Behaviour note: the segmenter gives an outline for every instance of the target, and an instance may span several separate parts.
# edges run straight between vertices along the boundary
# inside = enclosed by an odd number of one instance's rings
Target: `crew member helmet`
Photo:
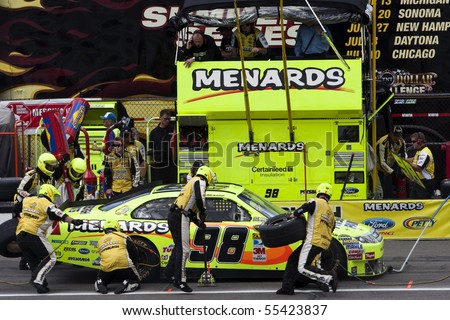
[[[44,174],[48,176],[52,176],[56,169],[59,165],[57,160],[55,156],[53,154],[49,153],[44,153],[39,156],[38,161],[38,167]]]
[[[194,161],[194,162],[191,167],[191,171],[192,175],[195,175],[200,167],[204,165],[203,161],[201,160],[198,160]]]
[[[213,170],[206,166],[201,166],[197,171],[196,176],[201,176],[205,178],[207,182],[208,185],[215,183],[215,174],[213,171]]]
[[[401,127],[399,126],[395,126],[394,125],[393,130],[394,135],[399,136],[397,137],[402,137],[403,131]]]
[[[61,195],[57,189],[56,188],[56,187],[50,184],[42,184],[39,190],[39,196],[44,196],[48,198],[51,202],[55,202],[54,201],[55,196],[59,196]]]
[[[69,167],[68,174],[69,176],[72,181],[76,181],[82,178],[87,168],[87,165],[85,160],[81,158],[75,158],[70,162]]]
[[[103,228],[105,232],[108,230],[120,231],[120,225],[119,225],[118,221],[111,220],[107,220],[106,222],[105,220],[104,226]]]
[[[328,183],[321,183],[318,187],[316,191],[316,196],[320,196],[318,195],[323,194],[329,197],[327,198],[330,199],[332,195],[332,186]]]
[[[132,132],[132,128],[127,126],[126,126],[121,129],[121,131],[120,136],[124,138],[130,138],[130,141],[134,140],[134,137]]]

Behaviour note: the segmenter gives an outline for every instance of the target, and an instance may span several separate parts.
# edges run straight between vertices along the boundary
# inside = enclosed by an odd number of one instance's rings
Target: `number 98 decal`
[[[215,249],[218,248],[218,253],[216,259],[218,263],[239,263],[242,259],[248,234],[249,232],[247,227],[226,227],[221,238],[219,244],[220,227],[206,227],[206,237],[199,227],[193,239],[193,245],[200,247],[203,247],[204,240],[206,247],[206,261],[209,262],[214,258]],[[203,262],[204,260],[203,252],[199,250],[191,250],[189,260],[192,262]]]
[[[279,189],[266,189],[265,196],[265,198],[277,198],[279,194]]]

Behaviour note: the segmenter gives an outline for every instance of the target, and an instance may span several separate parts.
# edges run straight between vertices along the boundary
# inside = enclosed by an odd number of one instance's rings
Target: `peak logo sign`
[[[436,221],[427,217],[412,217],[403,221],[403,226],[408,229],[415,230],[422,229],[426,227],[427,223],[429,224],[428,227],[433,227]]]
[[[291,68],[287,68],[289,88],[304,89],[316,89],[322,86],[327,89],[337,89],[343,86],[345,82],[344,72],[341,68],[333,67],[326,70],[315,68],[304,68],[306,69]],[[197,69],[192,73],[193,81],[193,90],[198,91],[205,89],[229,91],[236,90],[243,90],[243,79],[241,70],[237,69],[213,69],[209,70],[203,69]],[[272,68],[262,70],[257,68],[252,69],[246,69],[246,78],[249,90],[264,90],[268,89],[277,90],[281,90],[285,89],[283,70]]]

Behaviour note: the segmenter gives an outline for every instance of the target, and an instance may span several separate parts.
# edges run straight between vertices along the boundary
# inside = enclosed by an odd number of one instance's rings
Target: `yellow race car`
[[[288,257],[299,245],[300,241],[279,247],[265,246],[257,229],[268,220],[283,216],[286,211],[239,185],[231,184],[218,184],[207,189],[206,196],[207,220],[206,236],[195,224],[191,223],[191,249],[187,263],[188,277],[197,277],[204,271],[205,257],[203,250],[203,242],[206,237],[206,262],[215,278],[243,278],[254,277],[277,278],[281,277]],[[61,208],[73,218],[84,220],[83,225],[76,227],[70,224],[62,223],[56,224],[49,238],[60,262],[91,268],[99,268],[99,257],[96,244],[103,232],[102,226],[106,220],[118,220],[121,230],[133,238],[141,254],[139,268],[142,278],[151,276],[159,277],[167,264],[173,247],[173,241],[168,228],[167,219],[170,206],[181,190],[182,184],[172,184],[145,189],[110,200],[90,200],[63,204]],[[330,252],[339,265],[339,273],[343,274],[347,273],[358,276],[378,276],[387,270],[383,260],[383,239],[376,230],[367,226],[344,220],[337,219]],[[7,257],[20,257],[20,251],[13,245],[17,220],[11,219],[0,225],[0,254]],[[289,232],[280,231],[288,237]]]

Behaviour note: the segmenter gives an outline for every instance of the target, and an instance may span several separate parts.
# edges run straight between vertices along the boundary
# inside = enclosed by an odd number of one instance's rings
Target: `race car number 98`
[[[282,305],[274,304],[272,305],[265,305],[264,314],[265,315],[273,316],[282,315],[306,316],[323,315],[325,314],[328,305],[311,305],[307,304],[303,305]]]
[[[193,244],[201,247],[205,240],[206,250],[206,261],[210,262],[213,258],[216,247],[219,247],[217,258],[217,263],[238,263],[242,260],[248,233],[248,229],[245,227],[225,227],[220,244],[219,241],[220,227],[206,227],[206,238],[202,232],[197,232],[193,240]],[[204,260],[203,252],[198,250],[191,250],[189,260],[195,262],[203,262]]]

